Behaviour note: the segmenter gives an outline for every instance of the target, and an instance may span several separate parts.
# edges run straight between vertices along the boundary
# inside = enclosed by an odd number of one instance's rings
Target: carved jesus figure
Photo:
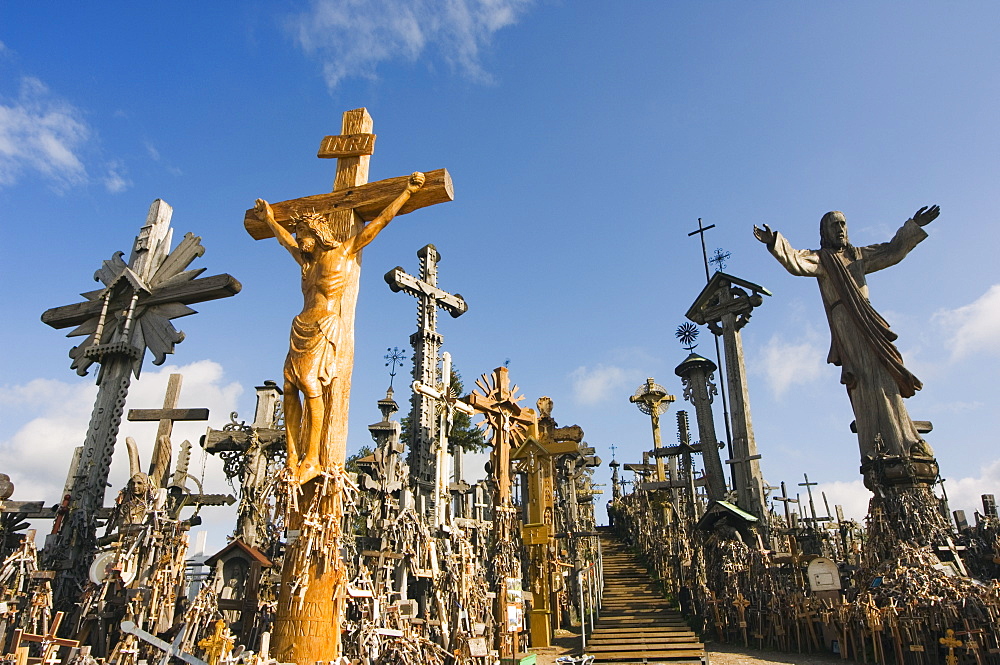
[[[330,398],[333,384],[353,359],[341,357],[342,342],[353,335],[353,321],[341,316],[341,303],[353,272],[361,268],[357,256],[395,216],[412,194],[423,186],[426,177],[420,172],[411,175],[404,191],[375,218],[354,235],[340,242],[335,239],[324,216],[310,213],[297,220],[294,236],[275,220],[272,209],[266,201],[257,199],[255,209],[258,217],[269,226],[280,244],[286,248],[301,268],[301,287],[304,299],[303,310],[293,319],[288,354],[284,368],[284,411],[288,452],[288,464],[300,483],[305,483],[319,475],[324,468],[321,453],[326,425],[332,417],[346,417],[346,413],[332,413]]]
[[[901,355],[893,343],[897,336],[870,304],[866,275],[899,263],[927,234],[922,228],[938,217],[940,210],[937,205],[921,208],[901,227],[889,242],[861,247],[849,244],[846,219],[842,212],[834,211],[824,215],[820,222],[821,250],[795,250],[784,237],[765,224],[762,229],[754,225],[754,235],[792,275],[816,277],[820,289],[831,333],[831,343],[828,362],[842,368],[841,383],[846,386],[854,412],[863,465],[878,452],[889,455],[912,455],[933,456],[931,449],[921,438],[907,412],[903,399],[911,396],[922,387],[921,383],[903,364]]]

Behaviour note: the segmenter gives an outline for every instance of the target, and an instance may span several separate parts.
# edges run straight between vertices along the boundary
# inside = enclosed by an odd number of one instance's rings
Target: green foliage
[[[357,451],[346,458],[345,467],[347,472],[357,474],[359,473],[358,460],[373,454],[374,450],[371,446],[365,445]]]

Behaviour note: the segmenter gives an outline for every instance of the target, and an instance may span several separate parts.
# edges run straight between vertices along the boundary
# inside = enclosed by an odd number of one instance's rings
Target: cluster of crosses
[[[269,381],[258,387],[255,420],[208,430],[200,445],[221,460],[237,495],[206,493],[189,469],[191,444],[171,441],[175,422],[209,420],[208,409],[181,407],[181,375],[171,375],[162,408],[124,410],[132,377],[138,377],[148,350],[159,365],[184,337],[170,321],[196,312],[189,305],[235,295],[242,287],[230,274],[201,277],[205,269],[189,267],[205,250],[191,233],[172,249],[171,206],[155,200],[127,261],[119,251],[95,275],[103,285],[78,303],[45,311],[43,322],[85,340],[71,351],[72,367],[82,376],[95,368],[99,391],[83,445],[75,450],[61,502],[11,501],[9,484],[1,508],[5,517],[0,634],[6,654],[18,663],[169,662],[173,657],[195,665],[229,662],[331,662],[354,657],[374,658],[393,653],[423,663],[456,653],[472,662],[515,655],[528,644],[547,645],[561,621],[581,618],[583,601],[569,593],[562,571],[591,565],[596,552],[590,472],[600,463],[579,427],[559,428],[551,416],[551,400],[541,399],[538,411],[524,407],[503,366],[482,377],[471,395],[459,396],[451,384],[451,361],[435,325],[438,308],[457,318],[468,309],[464,299],[437,287],[438,252],[432,244],[420,249],[418,277],[396,267],[384,276],[390,288],[418,299],[418,326],[411,338],[414,363],[409,435],[404,441],[392,389],[377,403],[383,418],[369,428],[376,446],[372,456],[358,461],[357,474],[340,475],[327,469],[308,479],[291,477],[282,387]],[[367,183],[367,160],[374,146],[370,115],[363,109],[345,113],[343,134],[324,138],[318,156],[339,160],[333,193],[273,204],[277,224],[292,225],[302,209],[326,215],[331,225],[362,228],[391,203],[406,178]],[[126,440],[131,476],[111,507],[105,507],[105,493],[122,418],[159,423],[150,459],[144,471],[136,441]],[[188,535],[202,507],[237,503],[236,525],[229,546],[205,560],[188,560]],[[462,447],[449,444],[449,433],[457,413],[483,417],[491,451],[487,479],[470,485],[463,477]],[[394,211],[397,215],[452,199],[450,177],[444,169],[426,173],[418,191]],[[40,553],[34,550],[34,531],[16,534],[29,520],[51,518],[54,525]],[[272,235],[249,210],[244,225],[255,239]],[[346,432],[346,413],[329,427]],[[530,574],[522,581],[522,561]]]

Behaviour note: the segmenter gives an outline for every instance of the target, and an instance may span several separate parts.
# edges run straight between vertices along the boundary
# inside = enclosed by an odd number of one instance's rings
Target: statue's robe
[[[889,242],[862,247],[849,247],[842,250],[794,250],[781,234],[777,233],[771,253],[792,275],[817,277],[831,332],[831,347],[827,362],[842,367],[841,381],[847,388],[854,412],[862,460],[876,454],[876,436],[881,436],[883,453],[891,455],[915,453],[930,454],[930,449],[921,438],[907,412],[903,399],[921,388],[921,382],[904,367],[900,353],[892,342],[897,338],[885,321],[869,304],[866,274],[887,268],[901,261],[928,234],[912,220],[908,220]]]

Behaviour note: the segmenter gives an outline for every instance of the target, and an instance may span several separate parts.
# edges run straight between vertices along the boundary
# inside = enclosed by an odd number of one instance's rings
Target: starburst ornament
[[[697,345],[695,342],[699,334],[699,329],[692,323],[686,322],[677,327],[675,335],[681,343],[683,347],[691,353]]]

